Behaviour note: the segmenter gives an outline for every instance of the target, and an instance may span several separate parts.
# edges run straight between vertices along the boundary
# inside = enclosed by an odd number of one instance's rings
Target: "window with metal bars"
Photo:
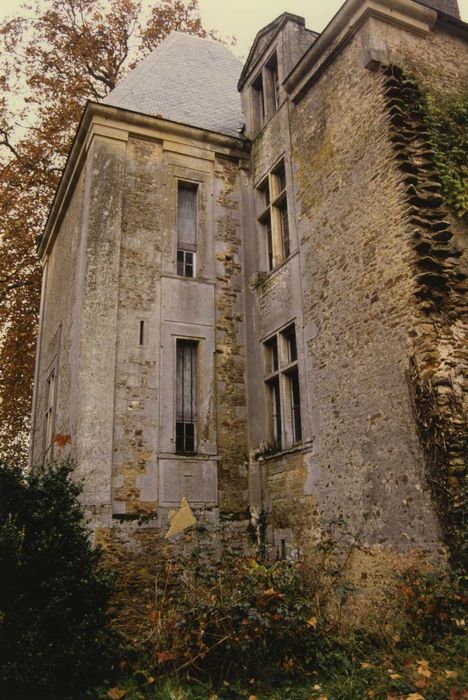
[[[176,438],[176,452],[183,453],[196,453],[197,392],[197,353],[198,345],[197,341],[177,339],[176,344],[176,424],[175,428]]]
[[[291,324],[268,339],[264,342],[265,378],[268,424],[268,441],[274,449],[282,449],[296,444],[302,441],[301,405],[297,346],[295,325]]]
[[[177,275],[185,277],[195,277],[195,264],[197,245],[197,226],[198,188],[197,184],[188,182],[178,181],[178,188],[177,215]]]
[[[56,384],[56,374],[55,369],[50,372],[46,382],[46,397],[44,443],[44,448],[46,455],[52,450],[53,445],[55,414]]]

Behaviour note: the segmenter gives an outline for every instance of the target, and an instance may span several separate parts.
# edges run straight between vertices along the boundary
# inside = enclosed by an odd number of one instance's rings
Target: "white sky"
[[[234,35],[237,40],[237,45],[233,50],[241,59],[245,59],[249,49],[257,32],[283,12],[287,11],[305,17],[307,28],[321,32],[345,0],[271,0],[199,0],[199,5],[202,18],[206,28],[216,30],[223,36]],[[16,14],[19,10],[23,0],[0,0],[0,20],[7,15]],[[468,0],[458,0],[462,18],[468,22]],[[143,5],[149,5],[148,0],[143,0]]]

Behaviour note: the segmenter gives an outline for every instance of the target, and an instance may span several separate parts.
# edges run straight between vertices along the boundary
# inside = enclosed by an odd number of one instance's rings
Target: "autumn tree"
[[[98,101],[111,91],[132,65],[146,55],[173,30],[217,38],[202,26],[197,0],[161,0],[143,4],[138,0],[37,0],[33,5],[23,4],[21,13],[0,25],[0,236],[0,455],[10,458],[22,457],[27,451],[35,350],[39,308],[41,270],[35,251],[80,117],[87,100]]]

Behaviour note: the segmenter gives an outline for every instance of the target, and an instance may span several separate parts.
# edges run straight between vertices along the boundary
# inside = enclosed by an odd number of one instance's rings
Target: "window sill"
[[[313,444],[312,440],[308,441],[299,443],[286,448],[282,448],[275,452],[270,453],[266,455],[261,455],[257,458],[256,462],[265,462],[272,461],[286,457],[290,455],[296,454],[300,453],[305,452],[311,448]]]
[[[278,265],[270,271],[261,271],[256,273],[255,277],[256,279],[251,281],[250,285],[252,289],[260,290],[264,286],[268,283],[269,280],[274,278],[274,276],[280,272],[292,259],[298,255],[299,251],[300,250],[296,249],[286,258]],[[257,280],[261,276],[261,281]]]

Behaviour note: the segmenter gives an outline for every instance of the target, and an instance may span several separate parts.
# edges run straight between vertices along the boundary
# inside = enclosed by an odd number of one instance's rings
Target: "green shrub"
[[[158,557],[165,562],[165,574],[157,578],[153,608],[148,610],[147,617],[152,623],[145,633],[151,657],[147,666],[152,667],[155,675],[166,672],[189,670],[193,674],[214,679],[270,677],[274,674],[293,676],[318,665],[327,648],[327,640],[321,633],[320,623],[314,615],[314,607],[300,571],[300,565],[284,561],[269,564],[240,555],[235,546],[212,537],[213,533],[200,526],[193,535],[199,542],[185,542],[184,546],[158,545]]]
[[[443,637],[465,633],[465,625],[466,607],[468,602],[467,581],[465,576],[454,571],[450,572],[435,569],[423,574],[418,570],[409,569],[403,574],[401,588],[404,617],[411,639],[430,643],[439,640]]]
[[[81,698],[87,689],[103,678],[104,668],[110,668],[114,639],[109,629],[106,610],[112,586],[109,574],[99,569],[100,555],[91,545],[77,498],[80,489],[70,478],[72,467],[70,462],[36,468],[25,475],[19,467],[0,464],[0,696],[7,698],[50,699]]]

